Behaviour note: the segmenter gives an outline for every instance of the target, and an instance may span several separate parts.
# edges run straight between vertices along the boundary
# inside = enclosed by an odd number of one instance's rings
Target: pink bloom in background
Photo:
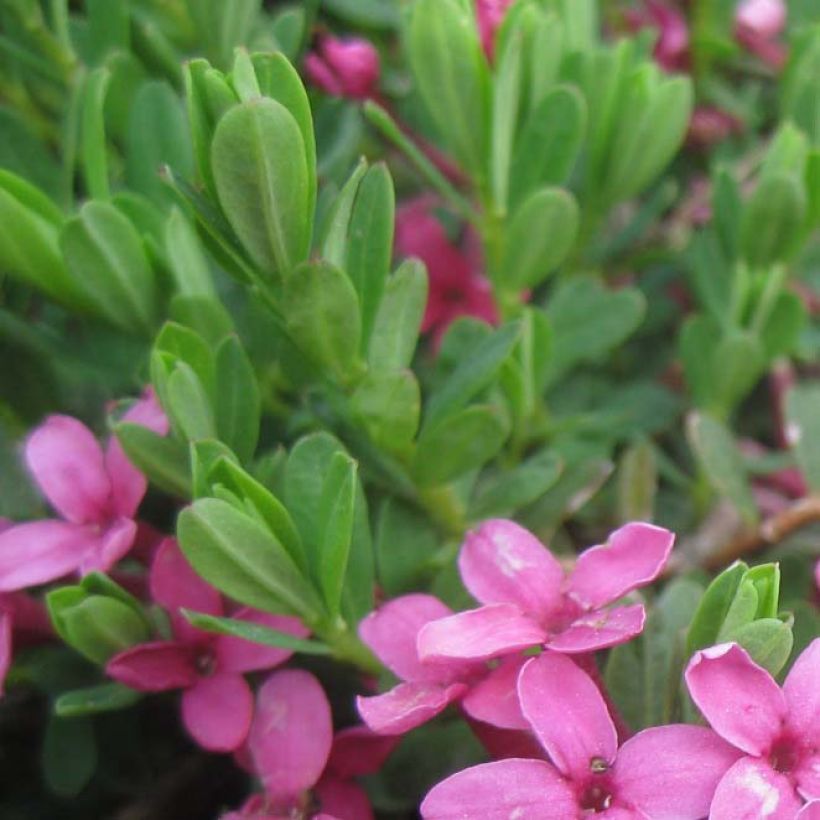
[[[540,645],[559,652],[586,653],[623,643],[643,631],[645,611],[641,604],[604,608],[636,588],[653,582],[667,562],[675,536],[664,528],[642,523],[629,523],[611,534],[606,544],[593,547],[580,554],[567,578],[559,562],[530,532],[510,520],[489,520],[467,536],[459,556],[459,569],[466,588],[485,606],[432,621],[420,630],[417,643],[419,656],[423,662],[441,662],[447,660],[489,660]]]
[[[113,437],[104,451],[88,428],[74,418],[53,414],[33,432],[25,445],[25,461],[36,482],[61,519],[30,522],[11,527],[0,534],[0,591],[12,591],[49,582],[76,571],[84,574],[94,570],[106,571],[125,555],[134,543],[137,527],[134,517],[146,490],[146,479],[126,458],[119,443]],[[152,393],[147,393],[122,419],[143,425],[164,436],[168,430],[168,424]]]
[[[310,673],[296,669],[275,672],[258,691],[254,717],[248,737],[248,748],[254,768],[264,787],[265,794],[252,796],[240,810],[224,816],[222,820],[272,820],[297,816],[328,820],[372,820],[373,814],[366,793],[353,781],[354,777],[376,772],[395,745],[394,739],[377,737],[362,726],[344,730],[333,737],[331,711],[322,687]],[[319,805],[319,812],[306,812],[311,803],[311,791]]]
[[[526,663],[518,680],[518,694],[524,716],[552,761],[512,759],[484,764],[459,772],[431,789],[420,808],[425,820],[537,818],[541,820],[566,820],[592,814],[614,820],[698,820],[706,815],[717,783],[740,754],[708,728],[686,725],[671,725],[643,730],[618,748],[616,731],[599,690],[590,678],[568,658],[548,651]]]
[[[628,10],[626,20],[632,30],[651,28],[657,30],[658,37],[654,50],[655,60],[668,72],[682,71],[688,69],[689,57],[689,34],[687,21],[682,11],[670,4],[656,0],[645,0],[644,10]]]
[[[426,264],[429,281],[428,299],[422,326],[422,332],[431,333],[436,347],[451,323],[461,316],[471,316],[492,324],[498,323],[499,315],[493,298],[491,285],[484,276],[478,239],[468,231],[463,247],[455,244],[448,236],[442,224],[435,216],[436,199],[425,195],[407,201],[399,207],[396,216],[395,250],[398,257],[417,257]]]
[[[164,607],[170,615],[175,640],[141,644],[116,655],[107,663],[106,672],[111,678],[139,691],[156,692],[182,688],[182,720],[192,737],[204,748],[215,751],[233,751],[245,741],[252,720],[253,695],[242,673],[275,667],[285,662],[293,654],[291,650],[259,645],[243,639],[204,632],[191,626],[178,611],[182,608],[217,616],[225,614],[219,593],[199,577],[186,561],[174,539],[167,539],[156,553],[151,570],[150,584],[153,601]],[[309,632],[296,617],[278,616],[244,607],[231,615],[235,618],[259,624],[299,637],[305,637]]]
[[[3,693],[3,684],[11,664],[13,644],[25,646],[40,643],[53,637],[53,630],[45,606],[39,601],[22,592],[0,593],[0,697]]]
[[[380,70],[380,64],[378,52],[372,43],[360,38],[341,39],[327,35],[319,38],[316,49],[305,56],[304,68],[310,81],[323,90],[331,95],[359,100],[364,100],[376,96]]]
[[[781,689],[768,672],[756,664],[740,646],[733,643],[723,644],[695,653],[684,675],[693,700],[716,732],[739,750],[742,755],[719,782],[711,808],[711,817],[726,820],[765,817],[775,820],[793,820],[805,802],[820,797],[820,639],[816,639],[796,660]]]
[[[742,128],[742,123],[735,117],[719,108],[701,105],[695,108],[689,123],[686,140],[689,145],[699,148],[708,148],[726,139],[733,134],[738,133]]]
[[[775,40],[785,28],[787,11],[785,3],[781,0],[743,0],[737,8],[735,16],[735,37],[740,44],[774,69],[782,69],[787,57],[786,48]]]
[[[482,47],[488,59],[492,59],[494,51],[494,44],[496,32],[501,25],[508,9],[514,0],[475,0],[475,11]]]
[[[362,621],[359,628],[361,639],[402,682],[384,694],[358,698],[357,705],[363,720],[375,732],[386,734],[401,734],[433,718],[451,703],[460,700],[465,711],[470,717],[501,728],[516,729],[528,728],[519,710],[515,690],[515,682],[524,658],[511,658],[492,671],[484,662],[453,660],[425,664],[420,661],[417,649],[417,639],[420,631],[428,624],[452,615],[451,610],[435,597],[422,594],[410,594],[389,601]]]

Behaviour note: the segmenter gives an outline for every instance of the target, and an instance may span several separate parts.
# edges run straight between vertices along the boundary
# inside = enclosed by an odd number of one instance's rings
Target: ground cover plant
[[[83,0],[5,0],[0,18],[0,817],[202,820],[469,818],[660,820],[820,819],[820,9],[813,0]]]

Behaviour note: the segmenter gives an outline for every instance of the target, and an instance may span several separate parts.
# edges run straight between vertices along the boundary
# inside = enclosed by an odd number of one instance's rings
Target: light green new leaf
[[[57,717],[72,718],[104,713],[128,708],[138,702],[143,697],[141,693],[118,683],[108,683],[96,686],[70,691],[59,696],[54,703],[54,713]]]
[[[362,380],[351,398],[351,408],[364,425],[373,440],[380,448],[400,454],[411,444],[419,425],[421,396],[419,385],[412,371],[406,369],[383,373],[370,373]]]
[[[128,458],[155,486],[177,498],[189,498],[191,494],[191,478],[188,453],[185,447],[176,439],[169,437],[163,437],[140,425],[126,422],[121,422],[113,426],[113,431],[125,451]]]
[[[237,335],[230,335],[221,343],[216,352],[216,377],[217,389],[215,399],[216,426],[219,436],[237,455],[242,463],[248,463],[252,458],[258,441],[261,412],[261,394],[254,369]]]

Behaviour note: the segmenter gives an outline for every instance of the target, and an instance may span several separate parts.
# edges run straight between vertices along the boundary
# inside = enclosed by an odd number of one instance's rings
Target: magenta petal
[[[518,688],[522,711],[559,771],[582,784],[588,778],[592,759],[599,758],[611,764],[615,760],[618,744],[616,731],[600,691],[588,675],[571,660],[563,655],[547,651],[526,663],[519,677]]]
[[[548,635],[537,622],[512,604],[495,604],[463,612],[429,623],[419,632],[417,645],[420,658],[424,661],[445,661],[450,659],[473,660],[483,660],[511,653],[543,643]]]
[[[674,542],[674,534],[663,528],[643,523],[631,523],[620,528],[611,534],[606,544],[587,549],[578,558],[569,580],[570,595],[585,606],[596,608],[612,602],[629,592],[654,580],[665,565]]]
[[[685,675],[688,688],[693,700],[711,725],[723,738],[749,754],[759,755],[767,751],[779,733],[787,710],[783,694],[769,673],[754,663],[745,651],[738,644],[731,643],[715,646],[696,653],[690,662]]]
[[[706,816],[717,785],[725,773],[742,754],[708,728],[688,725],[669,725],[644,730],[631,738],[619,750],[613,773],[619,797],[628,804],[637,806],[654,820],[678,820],[682,817],[697,818]]]
[[[795,820],[820,820],[820,800],[813,800],[801,809],[796,816]]]
[[[460,573],[467,588],[477,600],[484,604],[515,603],[525,612],[531,613],[540,619],[546,617],[560,605],[560,591],[564,575],[561,566],[548,550],[527,530],[511,521],[497,519],[488,521],[467,536],[459,556]]]
[[[316,820],[323,815],[327,817],[336,818],[340,820],[373,820],[373,812],[367,794],[358,784],[340,779],[324,777],[314,789],[323,811],[322,815],[316,815]]]
[[[113,679],[139,691],[155,692],[192,686],[198,681],[199,677],[196,667],[196,649],[190,645],[176,642],[162,641],[142,644],[115,655],[106,665],[106,674]]]
[[[229,636],[217,636],[214,645],[219,668],[225,671],[246,672],[270,668],[282,664],[294,654],[292,650],[259,644],[245,639]],[[233,618],[260,625],[300,638],[308,637],[309,631],[298,618],[267,613],[249,608],[243,608],[233,614]]]
[[[452,611],[434,596],[421,594],[410,594],[391,600],[367,616],[359,625],[360,637],[389,669],[401,679],[416,681],[435,681],[441,678],[441,670],[434,667],[422,665],[418,657],[416,640],[420,629],[430,622],[451,615]]]
[[[5,679],[11,665],[12,657],[12,617],[8,612],[0,611],[0,697],[4,692],[4,685]]]
[[[104,465],[103,452],[90,430],[77,420],[67,416],[53,415],[37,428],[27,441],[25,451],[26,462],[36,481],[54,508],[69,522],[82,524],[102,521],[110,508],[111,487]]]
[[[820,638],[813,641],[801,654],[794,663],[783,685],[783,691],[789,711],[787,722],[798,736],[820,738],[820,664]]]
[[[743,756],[728,770],[718,785],[711,806],[710,818],[724,820],[745,820],[761,818],[768,820],[793,820],[802,803],[795,793],[787,777],[773,769],[763,760]]]
[[[523,820],[567,820],[580,816],[580,811],[572,788],[549,763],[533,760],[509,759],[480,765],[458,772],[437,785],[428,793],[421,806],[421,814],[424,820],[464,820],[474,818],[485,820],[509,820],[514,817]]]
[[[312,675],[302,670],[292,669],[274,672],[258,691],[256,710],[251,727],[248,742],[257,772],[273,802],[290,802],[317,782],[326,764],[332,743],[332,722],[329,704],[321,685]]]
[[[202,677],[193,687],[186,689],[182,698],[182,717],[187,730],[202,748],[217,752],[230,752],[242,745],[248,735],[253,713],[253,695],[245,679],[240,675],[232,673],[217,673],[209,677]]]
[[[360,725],[341,730],[335,734],[325,772],[341,779],[349,779],[377,772],[400,740],[396,737],[376,734],[366,726]]]
[[[466,685],[457,683],[449,686],[413,682],[400,684],[384,694],[370,697],[357,697],[357,707],[360,715],[369,728],[376,733],[388,735],[402,734],[426,722],[439,713],[467,690]]]
[[[500,728],[529,730],[530,726],[522,713],[518,696],[517,684],[520,671],[528,659],[522,656],[506,657],[499,666],[487,674],[485,678],[472,687],[462,701],[462,708],[471,717]]]
[[[576,619],[565,629],[547,641],[548,648],[562,653],[586,653],[614,646],[625,642],[642,632],[645,621],[645,610],[641,604],[591,612]]]
[[[135,541],[137,530],[136,522],[128,518],[119,518],[112,522],[101,534],[92,548],[88,549],[79,568],[82,575],[94,571],[107,572],[122,558],[129,552]]]
[[[817,744],[817,734],[813,735],[804,735],[802,739],[815,744],[812,751],[804,750],[802,758],[797,766],[792,772],[792,777],[797,786],[798,792],[806,799],[820,800],[820,749]]]
[[[97,544],[93,530],[89,527],[55,520],[44,520],[14,526],[0,533],[0,592],[18,590],[55,580],[78,569],[87,551]]]

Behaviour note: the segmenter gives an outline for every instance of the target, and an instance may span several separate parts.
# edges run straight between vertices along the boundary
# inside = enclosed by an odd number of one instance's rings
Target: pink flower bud
[[[493,54],[495,34],[502,23],[507,10],[513,0],[475,0],[476,15],[482,46],[487,57],[491,59]]]
[[[304,65],[308,78],[317,86],[332,95],[354,99],[363,100],[374,96],[380,73],[379,55],[375,47],[368,41],[361,39],[341,39],[326,35],[319,40],[317,48],[306,56]]]
[[[742,123],[734,116],[718,108],[710,106],[699,106],[694,110],[689,125],[687,136],[687,143],[698,148],[707,148],[725,139],[742,128]]]
[[[771,38],[776,36],[784,29],[786,21],[786,9],[783,0],[743,0],[737,8],[735,19],[736,25],[752,34],[766,38]]]

